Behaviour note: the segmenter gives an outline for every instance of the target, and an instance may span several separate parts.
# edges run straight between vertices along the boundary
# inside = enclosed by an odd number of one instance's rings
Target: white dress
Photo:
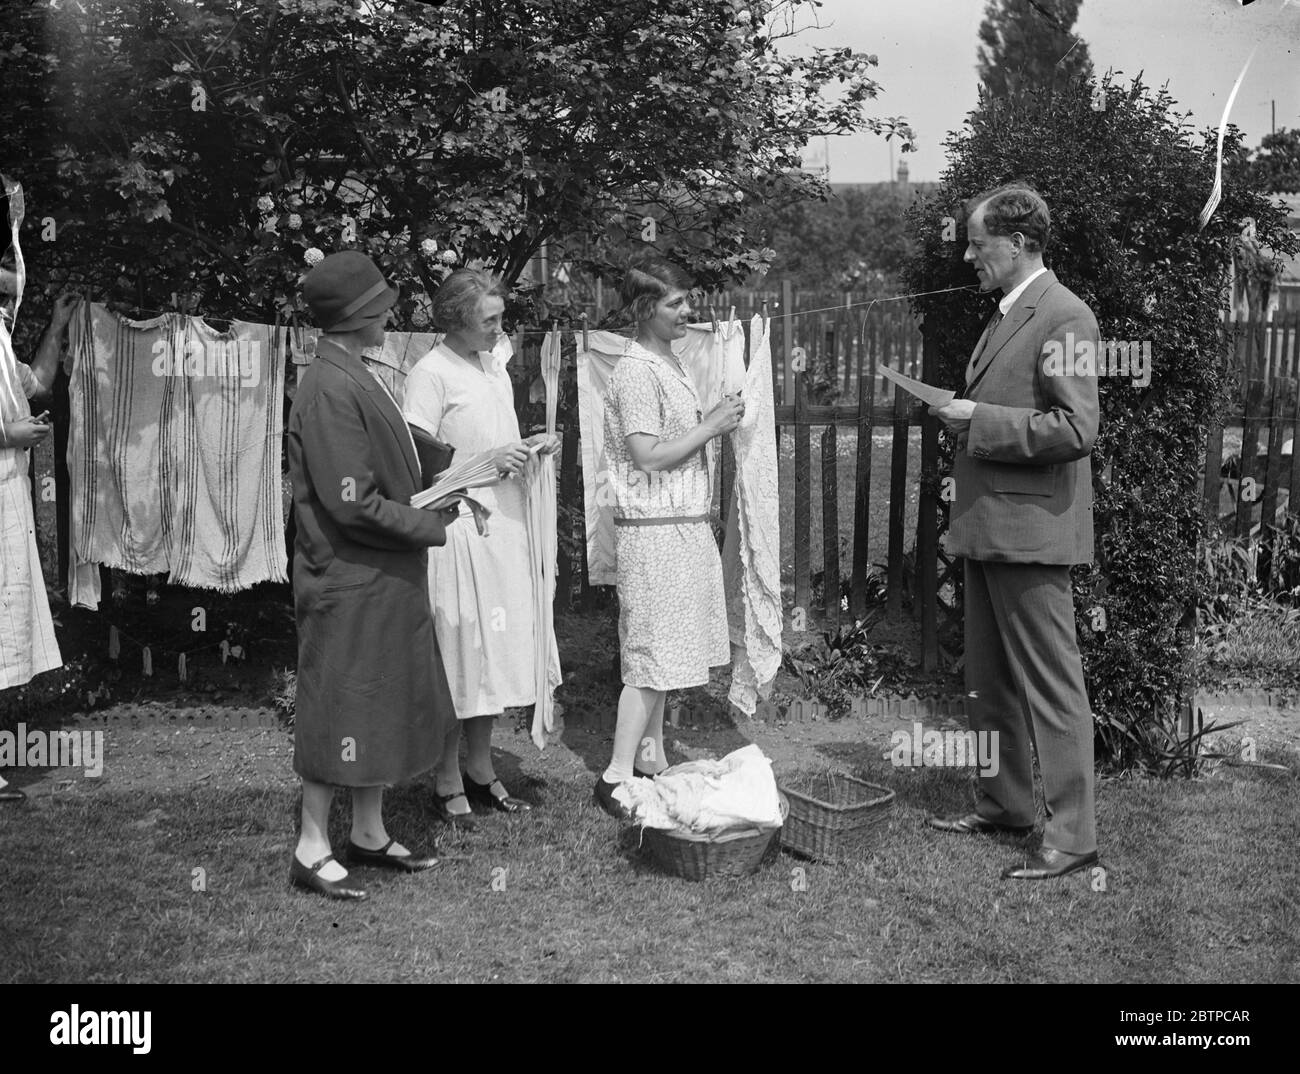
[[[525,493],[519,476],[473,491],[472,495],[491,510],[487,536],[478,535],[468,508],[462,506],[460,518],[448,528],[447,544],[429,549],[429,582],[435,629],[457,715],[461,719],[500,713],[506,708],[532,705],[536,699],[534,640],[534,582],[530,574]],[[404,410],[407,420],[455,447],[457,459],[521,439],[506,362],[509,354],[480,354],[483,371],[441,343],[410,369],[405,386]]]
[[[28,475],[28,452],[22,448],[0,446],[0,689],[23,685],[37,674],[60,667],[62,663],[53,628],[37,546]],[[28,366],[16,363],[7,327],[0,322],[0,422],[15,422],[31,415],[27,395],[36,391],[36,381]]]

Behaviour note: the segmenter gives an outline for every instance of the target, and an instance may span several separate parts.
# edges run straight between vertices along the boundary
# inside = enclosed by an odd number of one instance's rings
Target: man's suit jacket
[[[977,404],[967,432],[961,439],[954,462],[955,500],[950,519],[948,548],[951,553],[980,560],[1066,565],[1093,561],[1092,482],[1089,457],[1099,423],[1097,380],[1086,367],[1075,374],[1076,353],[1097,352],[1098,328],[1092,312],[1048,270],[1033,280],[998,325],[986,329],[967,372],[966,396]]]

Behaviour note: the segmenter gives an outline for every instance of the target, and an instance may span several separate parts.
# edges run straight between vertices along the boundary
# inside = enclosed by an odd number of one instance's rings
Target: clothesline
[[[945,293],[978,290],[978,285],[973,284],[921,292],[909,292],[823,307],[766,314],[770,320],[779,320],[784,318],[853,309],[865,306],[867,312],[877,303],[890,302]],[[567,329],[577,333],[586,330],[597,330],[597,326],[581,323],[576,325],[570,324],[562,328],[555,323],[549,328],[520,328],[507,335],[545,337],[550,331]],[[197,318],[210,324],[214,321],[224,321],[230,323],[239,318],[210,317],[196,313],[181,313],[175,310],[163,310],[134,306],[130,309],[138,313],[159,316],[174,314]],[[633,331],[636,327],[634,323],[598,329],[615,333]],[[292,323],[281,316],[280,327],[290,327]],[[779,303],[773,302],[773,308],[779,308]],[[585,314],[580,318],[584,323],[587,319]],[[714,323],[723,319],[714,317]],[[765,299],[761,306],[768,306]]]

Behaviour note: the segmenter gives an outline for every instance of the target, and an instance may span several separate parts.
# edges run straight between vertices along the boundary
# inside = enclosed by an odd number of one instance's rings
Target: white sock
[[[619,700],[617,721],[611,761],[603,776],[606,782],[616,784],[629,781],[633,778],[633,766],[641,741],[645,736],[657,699],[659,708],[662,713],[663,692],[624,686]]]

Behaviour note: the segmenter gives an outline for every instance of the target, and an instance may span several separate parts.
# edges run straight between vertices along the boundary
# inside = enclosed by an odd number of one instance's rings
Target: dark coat
[[[409,507],[410,497],[421,488],[419,466],[403,418],[390,396],[359,360],[325,338],[296,393],[288,424],[287,448],[297,525],[293,582],[299,643],[295,728],[295,771],[310,781],[352,787],[392,784],[431,769],[440,759],[444,734],[456,717],[434,633],[427,578],[427,547],[446,543],[444,524],[436,513]]]
[[[949,553],[979,560],[1060,565],[1091,562],[1094,554],[1092,473],[1089,458],[1100,420],[1097,380],[1092,363],[1078,360],[1097,351],[1098,327],[1091,310],[1048,271],[1033,280],[994,330],[984,333],[968,371],[966,396],[978,404],[954,459],[955,501],[949,521]]]

